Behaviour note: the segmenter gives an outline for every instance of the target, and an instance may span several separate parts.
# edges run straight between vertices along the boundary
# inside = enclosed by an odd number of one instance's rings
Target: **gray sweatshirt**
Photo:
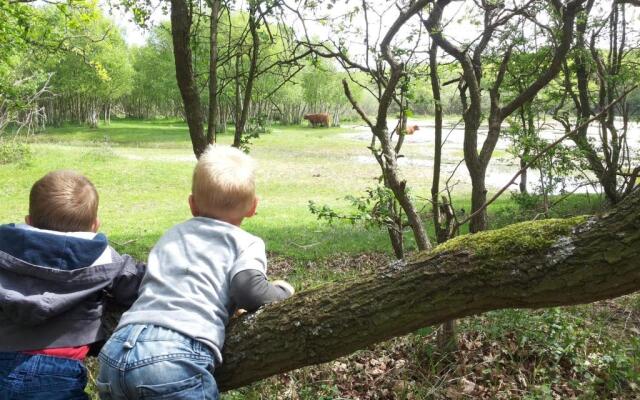
[[[131,324],[151,324],[166,327],[203,342],[211,348],[221,363],[221,350],[224,343],[226,324],[236,307],[252,309],[268,302],[285,298],[291,295],[287,291],[269,284],[266,279],[266,258],[264,242],[259,238],[233,225],[221,221],[203,217],[196,217],[175,226],[165,233],[151,251],[146,272],[141,285],[138,299],[122,317],[118,328]]]

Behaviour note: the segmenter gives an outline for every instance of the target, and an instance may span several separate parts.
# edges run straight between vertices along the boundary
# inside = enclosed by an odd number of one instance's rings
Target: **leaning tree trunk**
[[[190,40],[191,35],[192,15],[189,6],[185,0],[171,0],[171,24],[173,48],[176,71],[176,78],[183,102],[185,114],[188,126],[194,154],[198,157],[204,152],[208,143],[204,131],[204,119],[199,92],[194,73]]]
[[[207,138],[207,143],[215,143],[218,122],[219,118],[218,111],[218,77],[217,73],[218,59],[218,42],[217,38],[218,32],[218,18],[221,6],[221,0],[213,0],[209,2],[211,8],[210,17],[210,37],[209,82],[209,98],[208,115]]]
[[[245,132],[245,129],[248,118],[254,82],[256,78],[260,45],[260,39],[258,29],[258,22],[256,19],[255,10],[250,6],[248,23],[252,39],[251,51],[249,55],[250,59],[250,64],[244,91],[244,96],[241,105],[243,109],[235,111],[237,116],[235,123],[235,128],[233,146],[236,147],[240,147],[242,143],[242,138]],[[238,102],[236,106],[238,108]]]
[[[521,223],[503,229],[455,238],[431,251],[421,253],[407,264],[395,263],[375,274],[368,275],[302,292],[287,300],[242,317],[229,325],[223,354],[224,364],[215,373],[221,390],[233,389],[275,374],[312,364],[326,362],[383,340],[410,333],[422,327],[491,310],[516,307],[535,308],[584,303],[627,294],[640,289],[640,191],[636,191],[615,209],[601,216]]]

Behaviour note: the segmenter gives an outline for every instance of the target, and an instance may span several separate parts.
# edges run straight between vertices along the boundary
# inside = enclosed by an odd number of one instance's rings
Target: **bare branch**
[[[346,79],[343,79],[342,82],[344,91],[346,96],[354,109],[368,126],[373,130],[374,126],[373,124],[353,97]]]

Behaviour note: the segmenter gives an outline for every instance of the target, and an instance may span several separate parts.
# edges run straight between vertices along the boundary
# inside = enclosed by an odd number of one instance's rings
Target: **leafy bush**
[[[541,200],[541,196],[536,194],[523,193],[512,191],[511,194],[511,198],[519,208],[522,212],[535,210],[539,207]]]
[[[31,160],[32,154],[30,146],[26,143],[18,141],[12,140],[4,140],[0,139],[0,165],[15,163],[27,163]]]

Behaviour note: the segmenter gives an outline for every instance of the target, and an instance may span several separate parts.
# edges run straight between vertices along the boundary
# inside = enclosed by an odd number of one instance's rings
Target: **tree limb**
[[[420,253],[406,264],[396,263],[382,271],[304,291],[283,302],[265,307],[254,314],[244,316],[229,325],[223,354],[224,364],[215,373],[220,390],[230,390],[273,375],[308,365],[326,362],[381,341],[449,320],[504,308],[537,308],[584,303],[624,295],[640,289],[640,191],[636,190],[613,210],[603,215],[590,218],[582,217],[566,220],[546,220],[517,224],[500,230],[478,233],[453,239],[431,251]]]
[[[575,17],[581,6],[584,0],[571,0],[562,8],[562,38],[560,43],[555,49],[552,60],[548,68],[535,81],[519,94],[510,102],[501,109],[500,117],[504,120],[525,103],[529,101],[556,76],[562,67],[562,62],[564,61],[572,43]]]
[[[374,126],[370,119],[369,119],[365,113],[354,98],[350,90],[347,80],[343,78],[342,82],[345,95],[351,104],[353,108],[363,120],[369,127],[369,128],[373,130]]]

